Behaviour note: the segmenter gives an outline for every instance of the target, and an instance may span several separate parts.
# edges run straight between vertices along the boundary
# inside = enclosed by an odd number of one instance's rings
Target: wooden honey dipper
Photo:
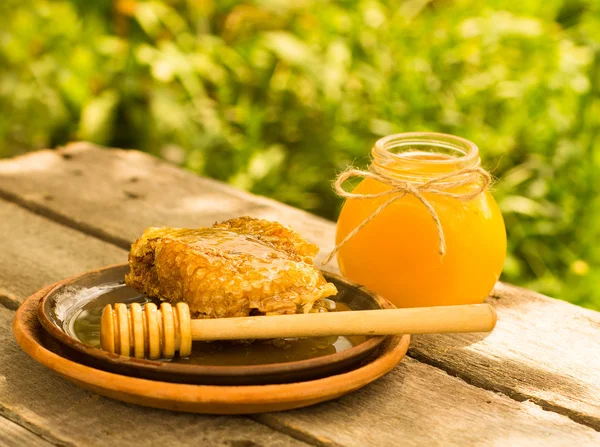
[[[208,319],[191,319],[188,305],[181,302],[174,307],[167,303],[162,303],[159,310],[152,302],[143,307],[138,303],[131,304],[129,309],[123,304],[107,305],[103,310],[101,321],[101,348],[109,352],[140,358],[172,358],[177,351],[183,357],[190,356],[193,340],[269,339],[274,338],[345,335],[382,335],[475,332],[488,332],[494,328],[497,317],[493,308],[487,304],[478,304],[434,307],[297,314],[293,315],[261,316]]]

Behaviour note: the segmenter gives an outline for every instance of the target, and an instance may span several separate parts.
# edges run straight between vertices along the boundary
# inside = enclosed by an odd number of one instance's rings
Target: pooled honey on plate
[[[194,342],[191,356],[184,358],[176,357],[170,360],[162,360],[176,363],[221,366],[233,366],[258,365],[306,360],[344,351],[365,341],[367,337],[361,336],[335,336],[333,337],[313,337],[309,338],[243,341]],[[135,302],[145,304],[152,301],[144,295],[139,295],[123,299],[123,289],[132,290],[124,285],[113,285],[99,287],[95,297],[88,302],[83,308],[74,313],[65,326],[65,330],[85,344],[96,347],[100,347],[100,321],[103,307],[108,303],[121,302],[128,304]],[[346,311],[351,310],[342,302],[327,301],[333,311]]]

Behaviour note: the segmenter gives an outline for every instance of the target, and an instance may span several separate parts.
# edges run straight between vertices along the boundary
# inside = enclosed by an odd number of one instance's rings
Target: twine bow
[[[439,176],[422,183],[403,180],[394,177],[375,165],[371,165],[367,171],[359,170],[351,167],[339,175],[334,182],[334,189],[337,195],[346,199],[374,199],[387,196],[393,196],[379,206],[375,211],[348,234],[334,249],[322,263],[322,265],[329,263],[339,250],[343,246],[389,205],[409,194],[413,196],[423,204],[435,223],[439,241],[438,252],[442,258],[446,252],[446,242],[442,226],[439,217],[431,203],[422,194],[429,193],[454,199],[465,202],[470,201],[488,188],[492,180],[491,175],[481,167],[471,167]],[[356,177],[365,179],[370,178],[390,186],[390,189],[382,192],[369,194],[356,194],[345,190],[342,185],[347,180]],[[451,192],[453,188],[477,183],[477,187],[465,192]]]

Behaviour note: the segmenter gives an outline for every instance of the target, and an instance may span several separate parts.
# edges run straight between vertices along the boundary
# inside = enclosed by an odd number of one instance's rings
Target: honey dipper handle
[[[288,315],[195,320],[191,320],[191,331],[193,340],[267,339],[272,338],[315,336],[348,335],[384,335],[407,334],[475,332],[488,332],[494,328],[497,317],[493,308],[487,304],[466,305],[380,310],[319,313]]]

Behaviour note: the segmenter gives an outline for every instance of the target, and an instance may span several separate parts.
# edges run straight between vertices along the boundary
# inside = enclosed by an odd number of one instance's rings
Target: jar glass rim
[[[480,162],[478,145],[462,137],[448,134],[433,132],[408,132],[406,133],[392,134],[377,140],[372,150],[375,162],[385,164],[402,162],[421,165],[437,166],[441,167],[445,165],[466,167],[477,166]],[[443,154],[452,156],[435,158],[411,157],[411,149],[427,149],[433,154]]]

